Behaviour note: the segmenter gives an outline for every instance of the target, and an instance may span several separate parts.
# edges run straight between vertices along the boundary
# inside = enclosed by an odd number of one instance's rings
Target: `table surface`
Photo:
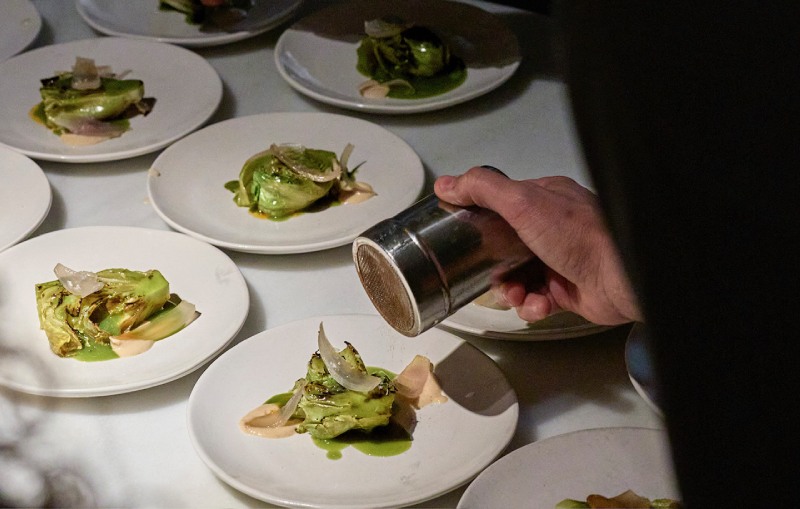
[[[475,165],[492,164],[516,179],[564,174],[590,186],[573,129],[565,86],[559,77],[553,41],[555,30],[551,20],[542,15],[501,5],[471,2],[502,17],[518,36],[524,60],[513,78],[492,93],[444,110],[410,115],[363,114],[328,106],[295,92],[278,74],[273,58],[276,41],[289,22],[256,37],[221,46],[192,49],[209,61],[225,83],[222,103],[209,123],[264,112],[325,112],[350,115],[381,125],[410,144],[425,164],[427,192],[438,175],[460,173]],[[128,394],[86,399],[53,399],[1,391],[0,396],[23,412],[37,416],[39,427],[23,452],[35,462],[80,473],[87,481],[98,506],[175,507],[269,507],[228,487],[207,468],[190,444],[186,422],[187,398],[205,366],[171,383]],[[497,362],[518,395],[520,410],[518,427],[505,453],[537,440],[580,429],[622,426],[663,428],[663,421],[634,390],[626,370],[623,351],[629,328],[625,326],[577,339],[546,341],[508,341],[462,336]],[[225,251],[244,274],[251,297],[249,315],[232,346],[263,330],[311,316],[376,313],[359,282],[352,261],[349,245],[321,252],[292,255],[262,255]],[[123,225],[170,230],[147,201],[146,175],[158,152],[126,160],[105,163],[73,164],[38,161],[51,183],[54,199],[48,216],[32,237],[66,228],[99,225]],[[72,1],[33,0],[43,19],[42,31],[30,48],[99,36],[79,16]],[[417,507],[455,507],[466,485],[438,498]],[[91,442],[63,440],[63,429],[91,429]],[[321,1],[307,1],[293,20],[322,6]]]

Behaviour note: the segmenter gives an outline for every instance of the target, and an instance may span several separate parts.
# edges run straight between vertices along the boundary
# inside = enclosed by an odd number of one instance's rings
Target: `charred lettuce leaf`
[[[334,152],[310,148],[299,145],[283,144],[285,145],[273,145],[267,150],[251,157],[242,167],[238,181],[226,182],[225,187],[234,193],[234,201],[238,206],[247,208],[252,212],[273,219],[283,219],[305,209],[327,196],[335,197],[342,185],[353,183],[355,170],[349,172],[346,167],[346,154],[353,148],[349,144],[340,160]]]
[[[133,116],[141,114],[146,115],[150,112],[155,102],[154,98],[145,98],[144,84],[141,80],[129,79],[119,79],[105,67],[97,67],[92,59],[78,57],[72,71],[62,73],[41,80],[40,93],[41,101],[35,111],[36,117],[57,135],[72,134],[104,137],[108,138],[118,136],[129,128],[128,119]]]
[[[452,54],[450,47],[435,33],[429,28],[412,24],[396,18],[385,18],[365,21],[365,34],[357,50],[357,71],[381,84],[390,84],[392,88],[388,93],[390,97],[423,97],[442,93],[460,85],[466,79],[466,66],[460,58]]]
[[[159,271],[151,270],[144,272],[118,268],[97,271],[97,279],[104,284],[100,289],[84,297],[72,293],[58,280],[35,284],[35,290],[38,316],[41,329],[45,330],[52,352],[63,357],[69,356],[84,348],[97,344],[108,344],[110,336],[116,336],[132,330],[162,310],[170,297],[169,283]]]
[[[305,419],[296,429],[301,433],[307,432],[313,437],[319,439],[330,439],[352,430],[368,432],[377,427],[389,424],[395,397],[395,389],[391,380],[385,373],[374,373],[382,379],[377,386],[368,392],[349,391],[333,379],[319,353],[313,354],[308,364],[304,393],[298,405],[298,415]],[[367,370],[357,350],[350,343],[346,343],[346,347],[339,352],[346,362],[365,374]]]

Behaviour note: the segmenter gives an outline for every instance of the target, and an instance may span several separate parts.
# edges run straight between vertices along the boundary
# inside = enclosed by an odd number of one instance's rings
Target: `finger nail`
[[[436,185],[439,190],[448,190],[452,189],[455,185],[455,177],[447,175],[437,178]]]

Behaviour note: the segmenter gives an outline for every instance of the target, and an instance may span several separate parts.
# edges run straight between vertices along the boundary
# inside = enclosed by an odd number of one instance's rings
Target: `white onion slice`
[[[303,145],[297,144],[281,144],[283,145],[271,144],[269,152],[296,173],[306,178],[315,182],[327,182],[335,180],[341,176],[342,168],[338,161],[334,157],[332,161],[330,171],[321,171],[315,168],[309,168],[301,161],[299,157],[306,149]]]
[[[367,374],[360,371],[349,364],[334,348],[326,336],[321,322],[318,335],[318,342],[319,352],[322,359],[332,377],[341,385],[347,389],[359,392],[368,392],[378,386],[381,381],[379,377]]]
[[[255,429],[273,429],[280,428],[287,425],[298,406],[303,395],[306,382],[306,379],[299,379],[295,384],[291,398],[283,406],[279,407],[275,404],[267,403],[263,404],[249,412],[240,420],[240,428],[247,432],[255,434],[263,434],[252,431]],[[282,435],[272,435],[270,436],[277,437]]]
[[[355,147],[352,144],[348,143],[343,150],[340,159],[341,168],[342,167],[346,169],[349,158]]]
[[[58,262],[54,269],[55,275],[67,291],[82,298],[98,291],[105,285],[99,280],[96,273],[85,271],[76,271],[69,268]]]
[[[270,427],[276,427],[284,425],[292,416],[295,412],[301,399],[304,394],[304,390],[306,382],[306,379],[301,379],[296,382],[294,392],[292,396],[285,405],[282,406],[280,410],[279,419]]]
[[[389,17],[385,18],[381,18],[364,21],[364,31],[369,37],[381,38],[392,37],[401,33],[408,28],[414,25],[413,24],[396,17]]]
[[[94,90],[100,88],[101,84],[100,75],[93,59],[80,57],[76,57],[76,61],[73,67],[73,74],[71,87],[76,90]]]
[[[173,308],[159,315],[152,319],[145,321],[134,328],[117,336],[111,336],[112,339],[119,341],[136,341],[141,340],[156,341],[167,337],[179,331],[188,325],[201,315],[196,310],[196,305],[182,299],[179,304]]]

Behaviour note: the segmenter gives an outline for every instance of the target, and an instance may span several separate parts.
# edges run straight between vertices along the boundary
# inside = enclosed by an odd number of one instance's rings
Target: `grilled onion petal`
[[[67,291],[82,298],[100,290],[105,284],[98,279],[97,274],[89,271],[76,271],[58,262],[54,269],[55,275]]]
[[[280,409],[280,416],[278,420],[272,427],[282,426],[290,419],[295,412],[302,397],[303,396],[306,383],[306,379],[299,379],[295,384],[293,395]]]
[[[347,389],[359,392],[368,392],[373,389],[381,382],[380,378],[360,371],[352,366],[338,353],[326,337],[322,323],[321,322],[318,337],[318,346],[320,355],[330,374],[338,383]]]

